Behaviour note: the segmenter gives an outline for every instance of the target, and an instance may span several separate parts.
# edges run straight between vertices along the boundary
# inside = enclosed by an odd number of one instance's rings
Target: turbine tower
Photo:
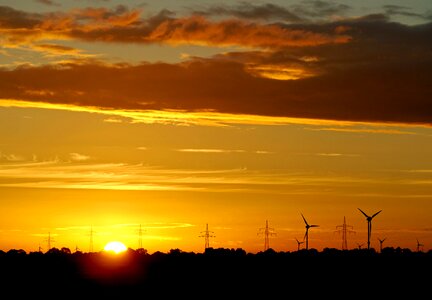
[[[417,252],[420,252],[420,248],[424,246],[424,245],[419,242],[417,238],[416,241],[417,239]]]
[[[372,219],[382,211],[383,210],[381,210],[377,212],[371,216],[369,216],[359,208],[358,209],[366,218],[368,225],[368,238],[367,242],[368,250],[370,249],[370,240],[372,228]]]
[[[344,221],[342,225],[340,225],[336,226],[337,229],[340,228],[337,232],[342,233],[342,250],[348,250],[347,239],[347,233],[355,233],[355,231],[349,229],[349,228],[353,229],[353,226],[349,225],[346,224],[346,219],[344,215]]]
[[[315,227],[319,227],[319,225],[309,225],[304,216],[303,215],[302,213],[301,215],[305,223],[306,232],[304,238],[304,239],[306,242],[306,250],[308,250],[308,234],[309,228]]]
[[[264,234],[264,251],[268,250],[270,248],[269,243],[269,237],[277,234],[274,232],[274,228],[270,228],[268,225],[268,220],[266,220],[266,224],[265,228],[260,228],[258,233],[257,234],[257,235]]]
[[[209,248],[210,246],[209,247],[209,242],[210,238],[215,237],[215,236],[211,234],[215,233],[213,231],[209,231],[208,228],[208,222],[206,225],[206,230],[201,232],[203,235],[198,236],[200,237],[204,237],[205,239],[205,249]]]
[[[297,243],[298,247],[297,251],[301,250],[300,249],[300,245],[304,243],[304,241],[300,242],[296,237],[295,239]]]
[[[386,238],[382,239],[382,240],[378,238],[378,239],[380,243],[380,253],[382,253],[382,246],[383,242],[387,239]]]

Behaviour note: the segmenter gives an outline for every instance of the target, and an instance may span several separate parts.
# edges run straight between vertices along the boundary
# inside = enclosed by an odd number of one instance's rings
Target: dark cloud
[[[40,23],[43,18],[43,15],[34,13],[29,13],[11,8],[6,6],[0,6],[0,29],[29,29],[34,27]]]
[[[0,72],[0,97],[26,100],[120,109],[180,109],[189,111],[210,110],[229,113],[357,121],[419,123],[432,124],[432,87],[430,80],[432,73],[432,63],[412,64],[385,64],[341,70],[306,79],[282,81],[256,77],[246,71],[243,64],[229,61],[211,60],[200,60],[182,64],[145,64],[137,66],[70,65],[66,68],[51,67],[23,68]]]
[[[294,29],[275,24],[268,24],[252,23],[241,20],[227,20],[213,21],[201,16],[196,15],[177,19],[172,11],[163,10],[158,14],[145,19],[140,17],[141,10],[131,10],[121,5],[113,9],[97,8],[76,9],[69,13],[55,13],[33,16],[15,10],[11,10],[14,16],[10,17],[10,13],[4,13],[4,22],[0,23],[0,29],[26,29],[21,31],[11,30],[3,31],[6,37],[12,40],[20,40],[27,41],[24,37],[28,39],[43,39],[45,35],[49,38],[53,34],[61,36],[89,41],[149,43],[189,44],[227,46],[238,45],[252,47],[272,48],[314,46],[329,43],[345,43],[349,41],[349,36],[335,32],[323,32],[317,33],[299,28]],[[0,10],[0,22],[2,15]],[[20,24],[23,28],[18,28]]]
[[[50,0],[35,0],[35,2],[36,2],[50,6],[60,6],[60,4],[54,1]]]
[[[410,12],[411,8],[403,6],[393,5],[387,5],[383,6],[384,9],[386,14],[389,16],[399,15],[401,16],[414,17],[422,19],[427,19],[427,17],[426,16],[422,14]]]
[[[308,1],[303,1],[299,4],[293,6],[293,11],[297,14],[301,16],[316,18],[323,18],[334,15],[343,15],[352,8],[347,5],[338,3],[318,0],[306,0]]]
[[[247,19],[276,20],[280,20],[288,22],[301,22],[305,20],[288,9],[274,4],[269,3],[265,4],[257,5],[245,2],[240,2],[239,4],[231,6],[226,5],[222,5],[212,6],[206,9],[200,10],[192,10],[194,14],[197,14],[207,16],[228,16]]]
[[[203,16],[177,17],[173,12],[166,10],[146,19],[140,18],[140,12],[123,6],[108,10],[104,8],[77,10],[70,14],[58,14],[38,15],[0,8],[0,26],[6,30],[20,27],[31,31],[54,33],[74,39],[123,43],[180,43],[218,45],[239,45],[255,47],[253,51],[222,54],[208,59],[195,58],[180,64],[107,65],[90,61],[65,65],[26,67],[0,71],[0,98],[25,100],[122,109],[180,109],[190,111],[207,110],[230,113],[355,121],[419,123],[432,125],[432,23],[411,26],[389,21],[389,14],[377,14],[331,22],[286,23],[270,24],[250,23],[240,19],[215,21]],[[39,43],[38,48],[53,52],[75,51],[46,43]],[[314,1],[311,5],[325,7],[325,3]]]

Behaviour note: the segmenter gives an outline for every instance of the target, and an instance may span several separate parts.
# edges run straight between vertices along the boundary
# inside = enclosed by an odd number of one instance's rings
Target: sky
[[[309,223],[320,225],[309,230],[309,248],[341,248],[342,242],[337,226],[345,219],[355,232],[348,234],[348,248],[367,247],[367,222],[358,207],[370,215],[382,210],[373,220],[371,246],[379,250],[378,238],[386,238],[383,246],[416,249],[418,240],[426,251],[432,248],[432,35],[432,4],[429,0],[371,1],[201,1],[32,0],[0,1],[0,249],[47,250],[48,233],[52,239],[51,246],[89,251],[92,238],[94,251],[100,251],[109,241],[119,241],[136,250],[140,242],[150,253],[175,249],[197,252],[204,251],[203,233],[207,223],[212,234],[210,246],[216,248],[240,248],[253,253],[264,250],[264,237],[260,232],[267,220],[276,235],[270,236],[270,247],[277,251],[295,251],[306,233],[302,213]]]

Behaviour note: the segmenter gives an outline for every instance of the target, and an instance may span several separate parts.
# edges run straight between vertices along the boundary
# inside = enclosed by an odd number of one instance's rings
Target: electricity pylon
[[[210,238],[215,237],[213,234],[214,233],[213,231],[209,231],[208,228],[208,222],[206,225],[206,230],[201,232],[202,235],[198,236],[200,237],[204,237],[205,239],[205,249],[210,248],[210,246],[209,242]]]
[[[268,220],[266,220],[266,224],[265,228],[260,228],[258,234],[258,235],[263,234],[264,236],[264,251],[268,250],[270,248],[269,243],[269,237],[272,236],[276,235],[275,231],[274,233],[274,228],[270,228],[268,225]]]
[[[347,234],[350,233],[355,233],[355,231],[351,230],[350,229],[350,228],[353,229],[353,226],[349,225],[346,224],[346,219],[344,215],[344,221],[342,225],[340,225],[336,226],[337,230],[339,227],[340,229],[335,232],[342,233],[342,250],[348,250],[347,238]]]

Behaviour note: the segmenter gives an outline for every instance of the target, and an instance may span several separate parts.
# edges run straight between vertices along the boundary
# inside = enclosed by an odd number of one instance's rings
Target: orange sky
[[[321,226],[310,230],[309,246],[313,248],[341,247],[341,237],[335,230],[345,217],[356,233],[349,236],[349,249],[366,242],[367,224],[357,207],[370,214],[383,210],[373,221],[371,247],[379,248],[378,238],[387,238],[383,245],[416,249],[417,239],[429,250],[432,243],[432,125],[430,36],[432,29],[427,2],[417,1],[409,8],[396,3],[360,9],[354,1],[328,2],[322,1],[257,4],[245,2],[222,4],[212,1],[194,8],[171,7],[165,2],[141,6],[133,1],[126,6],[113,1],[71,5],[65,1],[55,1],[53,5],[28,0],[28,7],[0,2],[0,249],[46,250],[48,232],[54,239],[52,246],[88,251],[92,226],[95,250],[101,250],[108,241],[120,240],[133,249],[138,246],[138,227],[143,227],[142,244],[150,252],[177,249],[202,252],[205,240],[199,237],[207,222],[215,237],[209,242],[212,247],[241,248],[254,253],[263,249],[265,239],[257,234],[267,219],[277,234],[269,242],[276,251],[294,251],[305,233],[301,212],[309,222]]]

